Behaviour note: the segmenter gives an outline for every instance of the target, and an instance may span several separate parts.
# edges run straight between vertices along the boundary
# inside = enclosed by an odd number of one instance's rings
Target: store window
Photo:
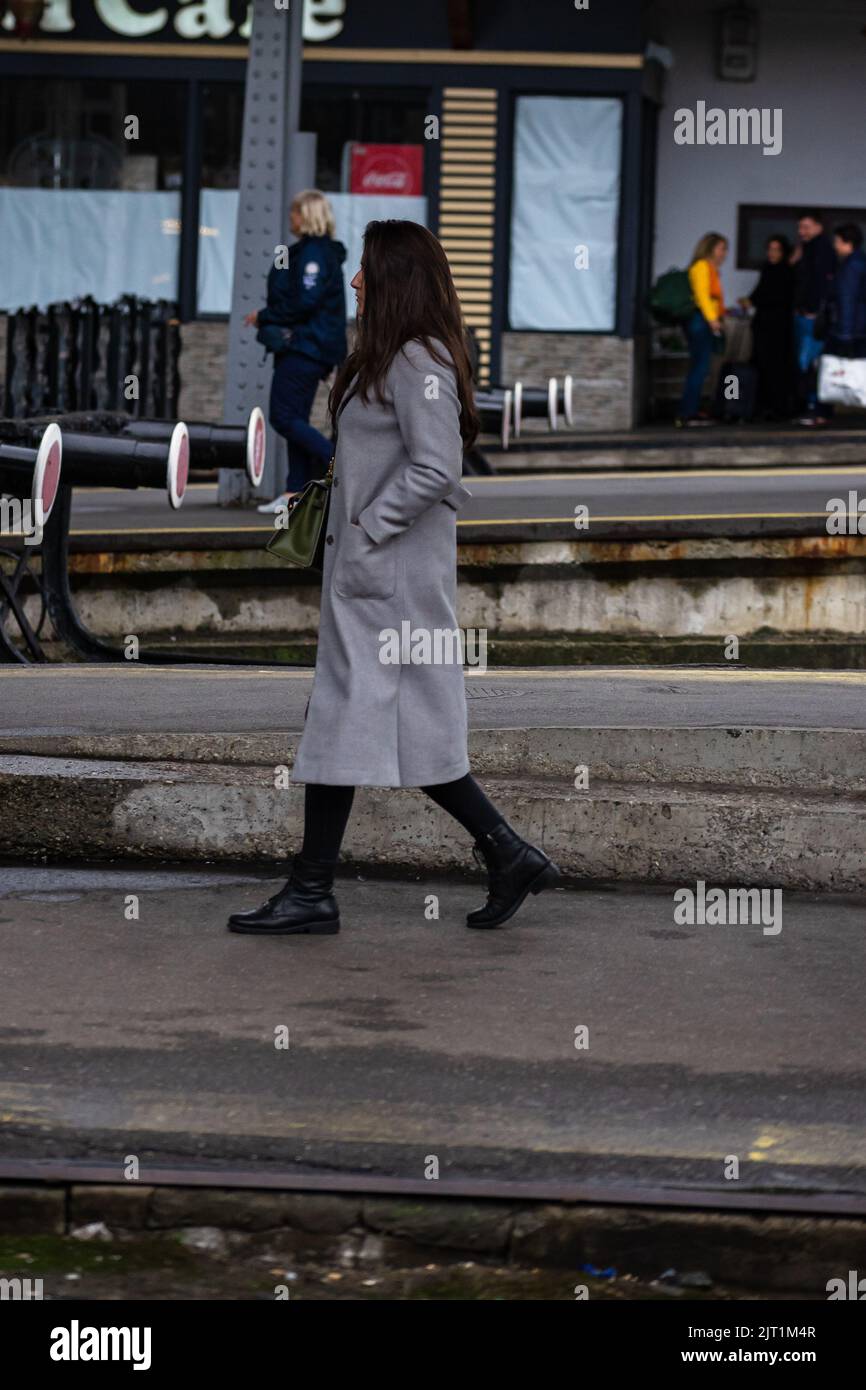
[[[197,282],[197,309],[199,314],[227,314],[230,308],[239,184],[244,96],[244,84],[240,82],[220,82],[204,85],[202,92],[202,165],[200,195]]]
[[[513,329],[611,332],[615,324],[622,127],[622,103],[616,98],[532,97],[519,97],[516,104],[513,193],[510,248],[509,322]]]
[[[334,208],[337,238],[347,246],[345,269],[348,304],[354,302],[348,285],[359,263],[364,228],[371,219],[398,217],[427,224],[424,123],[430,104],[426,91],[394,88],[385,91],[346,86],[304,85],[299,122],[303,130],[315,132],[317,139],[316,185],[327,194]],[[218,83],[204,88],[203,127],[203,159],[197,289],[199,314],[226,314],[230,309],[243,111],[243,83]]]
[[[739,205],[737,211],[737,269],[759,270],[766,260],[766,242],[774,235],[786,236],[793,247],[798,239],[798,226],[801,215],[811,205],[805,204],[783,205]],[[822,212],[824,231],[831,233],[836,226],[848,223],[858,224],[866,237],[866,208],[852,208],[831,207],[818,209]]]
[[[0,309],[9,310],[91,295],[100,302],[109,302],[126,293],[153,299],[177,297],[183,133],[183,85],[175,82],[5,79],[0,86],[0,235],[4,251],[0,261]]]
[[[187,137],[187,83],[155,80],[8,79],[0,87],[0,233],[5,254],[0,259],[0,311],[90,296],[103,303],[127,293],[149,298],[178,298],[184,141]],[[300,126],[317,134],[316,182],[333,199],[338,237],[347,245],[346,282],[357,268],[364,226],[375,217],[404,217],[427,224],[424,122],[430,103],[426,90],[319,85],[304,89]],[[196,300],[198,314],[227,314],[231,298],[245,88],[241,80],[201,84],[201,165]]]
[[[422,156],[425,147],[424,124],[431,105],[426,92],[408,88],[390,88],[384,91],[359,87],[310,85],[304,87],[301,110],[301,129],[315,131],[317,138],[317,185],[327,193],[348,193],[352,190],[353,168],[352,153],[357,145],[372,145],[396,151],[416,152]],[[411,185],[419,195],[423,193],[423,169],[420,180],[415,176]],[[397,182],[398,164],[392,165],[393,183]],[[395,196],[405,196],[408,190],[399,190]],[[357,181],[357,160],[354,174]]]

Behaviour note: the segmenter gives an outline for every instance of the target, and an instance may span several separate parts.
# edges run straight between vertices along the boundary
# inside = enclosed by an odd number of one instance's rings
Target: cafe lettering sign
[[[248,40],[251,32],[252,4],[245,0],[174,0],[161,4],[143,0],[47,0],[36,34],[56,38],[118,40],[182,40],[208,42]],[[303,40],[308,43],[325,42],[339,36],[343,29],[346,0],[303,0]],[[15,15],[0,1],[3,30],[15,31]]]

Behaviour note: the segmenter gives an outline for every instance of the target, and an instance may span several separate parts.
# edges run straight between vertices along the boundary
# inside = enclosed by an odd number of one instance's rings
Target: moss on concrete
[[[589,1300],[615,1301],[732,1298],[733,1293],[715,1288],[711,1293],[665,1288],[624,1275],[603,1279],[582,1272],[519,1267],[463,1261],[456,1263],[432,1263],[410,1268],[372,1264],[367,1267],[344,1268],[334,1261],[306,1262],[279,1251],[279,1237],[273,1237],[273,1250],[239,1250],[221,1258],[184,1249],[175,1233],[155,1237],[146,1233],[107,1242],[85,1242],[69,1237],[35,1236],[24,1238],[0,1237],[0,1277],[42,1278],[44,1298],[275,1300],[280,1290],[288,1293],[290,1301],[356,1300],[373,1301],[575,1301],[577,1286],[585,1286]]]

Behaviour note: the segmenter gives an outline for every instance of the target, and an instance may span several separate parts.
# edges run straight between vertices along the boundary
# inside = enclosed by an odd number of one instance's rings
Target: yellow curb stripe
[[[635,515],[604,515],[594,516],[590,513],[588,526],[574,529],[587,533],[593,524],[731,520],[736,519],[814,519],[827,517],[826,511],[813,512],[783,511],[779,512],[762,512],[698,513]],[[204,523],[199,527],[157,527],[153,528],[115,527],[109,530],[71,528],[69,535],[75,537],[126,536],[168,534],[185,535],[196,534],[199,530],[204,534],[267,534],[272,528],[265,526],[215,526]],[[562,516],[542,517],[469,518],[457,521],[457,526],[547,525],[568,523],[574,526],[575,514]]]
[[[671,468],[660,470],[619,469],[614,471],[586,471],[561,473],[519,472],[505,474],[473,476],[466,481],[470,489],[479,485],[488,486],[504,482],[553,481],[614,480],[630,481],[636,479],[718,478],[769,477],[853,476],[866,474],[866,466],[841,464],[812,467],[805,466],[784,468],[768,466],[758,467],[685,469]],[[197,486],[214,486],[206,483]]]
[[[631,667],[588,667],[569,668],[517,668],[499,667],[487,670],[467,669],[466,678],[488,681],[537,680],[656,680],[670,682],[830,683],[866,685],[866,671],[818,671],[806,669],[785,670],[663,667],[653,668]],[[164,681],[176,678],[206,680],[247,680],[251,679],[310,680],[315,672],[313,667],[301,669],[248,668],[242,669],[138,666],[105,663],[91,666],[55,665],[0,667],[0,679],[131,677]]]

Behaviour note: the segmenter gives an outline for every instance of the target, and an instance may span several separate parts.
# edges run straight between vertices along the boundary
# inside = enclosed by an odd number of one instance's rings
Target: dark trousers
[[[354,799],[354,787],[307,783],[305,791],[305,827],[301,856],[309,861],[336,863]],[[453,782],[420,788],[437,804],[456,819],[476,840],[502,822],[503,818],[471,775],[467,774]]]
[[[757,390],[759,411],[780,418],[790,415],[793,401],[795,378],[790,312],[784,310],[762,310],[758,309],[753,322],[753,352],[752,361],[757,371]]]
[[[299,353],[287,352],[276,357],[271,388],[269,418],[273,429],[287,440],[288,448],[288,469],[287,492],[298,492],[313,478],[323,475],[332,453],[330,441],[308,422],[319,383],[332,369]]]
[[[691,419],[698,414],[704,382],[708,373],[713,352],[714,336],[712,329],[700,310],[696,309],[686,325],[685,330],[690,356],[690,364],[680,404],[680,413],[683,419]]]

